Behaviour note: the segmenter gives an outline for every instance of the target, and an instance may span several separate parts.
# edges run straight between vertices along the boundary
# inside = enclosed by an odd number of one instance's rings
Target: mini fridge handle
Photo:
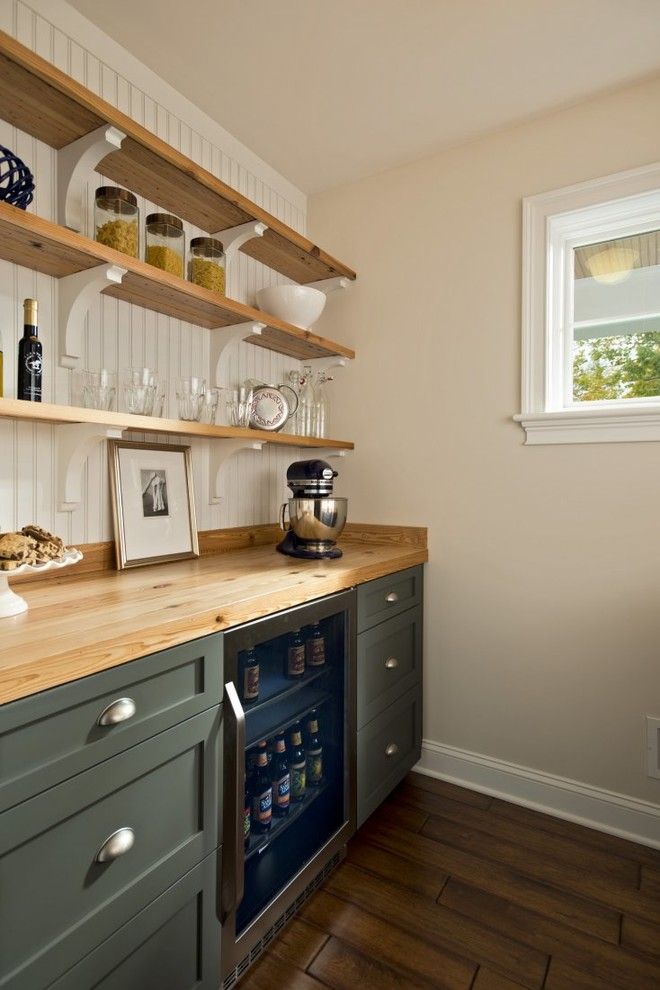
[[[226,821],[232,825],[235,840],[233,854],[235,862],[232,903],[223,906],[225,916],[240,905],[244,894],[244,872],[245,858],[243,825],[243,816],[245,793],[244,773],[245,769],[245,749],[246,741],[245,714],[239,699],[234,683],[230,681],[225,684],[225,693],[235,726],[235,732],[233,741],[235,785],[228,796],[228,815]]]

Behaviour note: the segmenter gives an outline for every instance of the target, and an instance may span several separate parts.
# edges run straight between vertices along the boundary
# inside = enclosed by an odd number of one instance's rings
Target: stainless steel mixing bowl
[[[347,497],[332,497],[313,498],[297,497],[290,500],[282,505],[280,523],[282,530],[291,529],[298,538],[311,543],[329,545],[334,544],[345,526],[347,515]],[[289,515],[288,525],[285,517],[287,510]]]

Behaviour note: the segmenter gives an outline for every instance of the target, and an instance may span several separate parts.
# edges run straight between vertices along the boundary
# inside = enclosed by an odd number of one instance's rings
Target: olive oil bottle
[[[24,333],[19,343],[18,360],[17,395],[18,399],[36,402],[42,402],[42,344],[38,338],[37,299],[24,299]]]

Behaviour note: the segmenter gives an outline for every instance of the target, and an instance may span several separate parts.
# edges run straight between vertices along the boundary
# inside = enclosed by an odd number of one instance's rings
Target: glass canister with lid
[[[139,211],[135,195],[122,187],[104,186],[96,189],[94,219],[96,241],[121,252],[137,258],[139,254]]]
[[[222,242],[213,237],[197,237],[190,240],[189,263],[188,268],[189,280],[195,284],[220,294],[225,295],[225,258]]]
[[[182,221],[174,215],[163,213],[152,213],[146,217],[146,237],[145,260],[150,264],[172,274],[183,277],[185,266],[185,239]]]

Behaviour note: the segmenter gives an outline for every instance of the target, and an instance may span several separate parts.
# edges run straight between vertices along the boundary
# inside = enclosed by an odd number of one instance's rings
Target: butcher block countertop
[[[105,570],[64,580],[47,580],[15,588],[29,603],[28,613],[0,620],[0,705],[207,634],[216,632],[427,561],[426,531],[388,527],[354,527],[352,533],[340,542],[344,557],[336,560],[304,561],[277,554],[273,543],[204,556],[200,558],[121,571]]]

